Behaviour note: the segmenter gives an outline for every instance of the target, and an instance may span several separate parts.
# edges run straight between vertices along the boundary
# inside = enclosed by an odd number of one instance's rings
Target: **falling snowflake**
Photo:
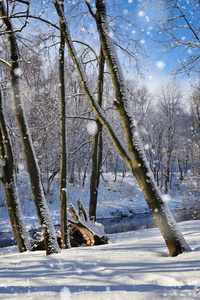
[[[60,300],[70,300],[70,292],[69,288],[65,287],[61,289],[60,292]]]
[[[23,164],[19,163],[18,165],[18,169],[21,171],[23,171],[25,167],[24,166]]]
[[[168,202],[172,200],[170,195],[166,194],[164,195],[163,196],[163,200],[166,202]]]
[[[157,61],[156,63],[156,67],[161,70],[163,70],[164,69],[166,65],[164,61]]]
[[[114,34],[112,32],[108,32],[108,36],[111,38],[113,38]]]
[[[20,68],[16,68],[12,71],[14,71],[15,76],[19,76],[20,78],[21,74],[21,69]]]
[[[81,268],[77,268],[76,271],[78,274],[82,274],[82,272],[83,272]]]
[[[39,142],[38,141],[34,141],[34,145],[35,147],[39,147]]]
[[[124,9],[123,12],[123,14],[128,14],[128,10],[126,9]]]
[[[94,121],[90,121],[87,125],[87,130],[90,135],[95,135],[96,134],[98,130],[97,123]]]
[[[138,15],[140,16],[138,17],[143,17],[145,14],[145,12],[141,10],[142,11],[139,11]]]

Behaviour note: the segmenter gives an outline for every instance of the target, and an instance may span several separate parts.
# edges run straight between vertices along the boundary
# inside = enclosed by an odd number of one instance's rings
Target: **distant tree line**
[[[138,86],[135,81],[129,79],[127,83],[129,88],[132,109],[136,117],[140,134],[144,144],[145,151],[158,186],[164,189],[167,194],[171,187],[178,188],[183,180],[187,180],[187,175],[192,176],[197,184],[199,179],[199,123],[199,88],[198,84],[193,87],[190,95],[183,99],[180,85],[176,82],[168,82],[158,87],[154,94],[151,94],[145,86]],[[30,63],[26,66],[22,64],[20,79],[23,83],[22,94],[37,158],[41,169],[43,186],[45,193],[49,193],[51,183],[60,170],[60,136],[59,125],[60,119],[59,104],[59,84],[58,71],[56,59],[52,62],[33,52],[27,59]],[[69,57],[65,61],[66,118],[67,127],[68,173],[68,183],[77,184],[84,186],[86,177],[91,173],[92,163],[93,130],[95,126],[96,119],[85,98],[84,92]],[[103,143],[102,164],[99,172],[122,172],[123,166],[122,161],[103,130]],[[20,147],[19,134],[14,116],[11,102],[5,101],[6,116],[9,120],[14,153],[16,153],[15,165],[17,171],[24,163],[24,157]],[[112,107],[113,95],[113,90],[109,89],[110,79],[108,75],[104,79],[103,98],[107,100],[104,105],[106,113],[116,130],[120,133],[122,129],[116,121],[116,110]],[[4,99],[10,99],[11,91],[9,83],[7,84],[5,78],[3,85]],[[93,79],[98,77],[95,72],[90,75],[92,85]],[[193,189],[197,191],[198,186],[194,184]],[[24,53],[22,48],[19,53]]]

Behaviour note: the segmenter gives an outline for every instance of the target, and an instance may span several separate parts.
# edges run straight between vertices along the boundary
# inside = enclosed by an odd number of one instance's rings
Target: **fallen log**
[[[91,246],[95,245],[106,244],[108,243],[108,238],[105,234],[103,225],[93,221],[94,220],[89,220],[85,209],[80,199],[77,201],[79,212],[78,214],[77,212],[72,204],[70,204],[68,210],[71,214],[74,219],[75,220],[68,219],[69,224],[75,227],[81,234],[87,245]]]
[[[72,204],[70,204],[68,210],[71,214],[74,220],[68,219],[68,224],[70,240],[71,247],[78,247],[84,243],[90,246],[96,245],[107,244],[108,242],[108,238],[105,234],[103,225],[93,221],[94,220],[89,220],[88,216],[84,207],[80,200],[81,199],[77,200],[78,208],[78,213]],[[32,250],[34,251],[41,250],[45,250],[45,246],[43,237],[41,232],[36,232],[36,239],[33,243]],[[59,230],[56,230],[56,234],[58,243],[61,249],[62,247],[61,238],[61,234]]]

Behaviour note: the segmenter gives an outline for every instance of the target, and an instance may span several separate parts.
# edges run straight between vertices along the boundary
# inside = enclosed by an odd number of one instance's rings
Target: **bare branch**
[[[93,12],[93,11],[88,1],[89,0],[84,0],[92,17],[95,18],[96,16]]]
[[[196,32],[192,27],[190,23],[186,17],[185,13],[184,15],[183,13],[179,6],[177,6],[178,10],[181,12],[182,16],[185,20],[185,21],[192,32],[197,40],[199,41],[200,40],[196,33]]]
[[[92,140],[89,140],[83,143],[77,148],[72,152],[67,152],[71,155],[72,155],[76,153],[78,151],[85,145],[89,143],[92,143]]]
[[[159,20],[162,22],[167,22],[180,18],[184,16],[182,15],[178,15],[170,18],[164,19]]]
[[[96,121],[96,119],[88,117],[74,116],[68,116],[65,118],[70,119],[80,119],[85,120]]]
[[[30,15],[29,16],[30,19],[35,19],[45,23],[51,26],[60,31],[60,30],[59,26],[58,26],[51,22],[46,19],[42,18],[43,17]],[[20,17],[25,17],[25,15],[21,15]],[[15,18],[16,17],[14,16],[11,18]],[[16,16],[17,19],[19,17],[17,16]]]
[[[7,66],[10,70],[11,66],[8,62],[3,59],[0,58],[0,62]]]
[[[89,45],[81,41],[73,40],[72,41],[72,42],[77,43],[79,43],[87,47],[93,52],[95,56],[97,61],[99,62],[99,59],[94,49]]]

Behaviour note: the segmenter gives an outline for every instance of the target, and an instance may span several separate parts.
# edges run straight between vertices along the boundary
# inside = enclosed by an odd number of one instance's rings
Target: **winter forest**
[[[200,285],[200,270],[197,259],[200,250],[199,228],[200,198],[200,84],[199,75],[200,23],[199,19],[200,3],[196,0],[157,1],[139,0],[135,1],[91,0],[72,1],[56,0],[0,0],[0,224],[0,255],[2,263],[0,267],[0,299],[57,299],[102,299],[106,297],[110,299],[195,299],[199,297]],[[13,243],[3,245],[3,232]],[[142,226],[137,228],[132,225],[138,217]],[[146,216],[152,217],[151,226],[146,226]]]

